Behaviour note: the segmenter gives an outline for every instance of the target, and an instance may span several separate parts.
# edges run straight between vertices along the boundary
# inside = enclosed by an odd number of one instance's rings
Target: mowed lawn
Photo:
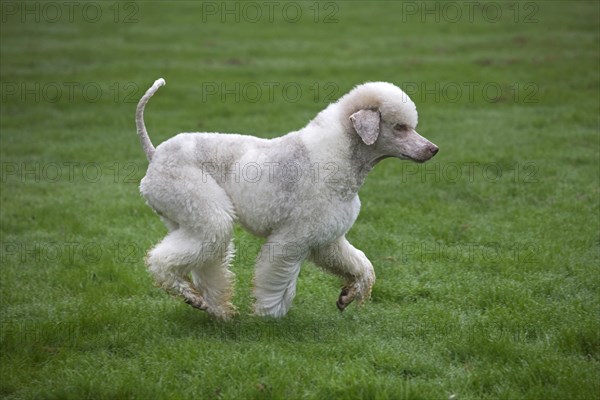
[[[405,399],[597,399],[600,393],[599,220],[599,4],[593,1],[467,2],[149,2],[6,2],[0,3],[0,118],[1,140],[0,397],[10,399],[222,398]],[[235,302],[241,313],[229,323],[219,322],[156,289],[144,265],[145,252],[165,235],[166,229],[139,196],[138,185],[148,166],[134,130],[135,103],[159,76],[167,82],[146,108],[146,123],[155,145],[183,131],[241,132],[268,138],[302,127],[324,107],[363,81],[388,81],[404,88],[418,106],[420,121],[418,131],[441,147],[438,156],[423,166],[389,158],[375,167],[360,192],[363,210],[347,238],[373,261],[377,275],[370,302],[339,312],[335,305],[341,282],[307,262],[302,268],[295,303],[286,318],[275,320],[252,317],[251,283],[254,259],[262,242],[236,227]]]

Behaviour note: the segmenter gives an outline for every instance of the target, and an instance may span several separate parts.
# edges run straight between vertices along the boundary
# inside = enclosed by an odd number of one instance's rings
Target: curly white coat
[[[383,158],[392,157],[424,162],[436,154],[439,148],[415,132],[418,118],[415,105],[403,91],[390,83],[374,82],[360,85],[321,112],[302,129],[271,140],[244,135],[213,133],[181,133],[154,148],[147,134],[143,119],[144,108],[149,99],[165,82],[159,78],[138,103],[136,118],[139,137],[150,164],[140,187],[143,196],[168,227],[169,234],[147,254],[147,263],[157,282],[171,293],[182,296],[190,304],[225,320],[236,312],[231,302],[233,274],[227,269],[233,258],[232,226],[236,221],[253,234],[267,239],[257,259],[254,283],[255,311],[258,315],[280,317],[287,313],[295,294],[296,282],[302,261],[308,259],[324,269],[344,279],[345,283],[337,303],[341,311],[355,299],[361,302],[368,298],[375,279],[374,268],[363,252],[353,247],[344,237],[358,216],[360,207],[358,192],[368,172]]]

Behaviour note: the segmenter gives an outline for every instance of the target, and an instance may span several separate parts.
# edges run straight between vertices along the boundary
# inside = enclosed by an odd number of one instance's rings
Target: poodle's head
[[[438,151],[437,146],[417,133],[416,128],[418,120],[418,116],[415,105],[404,91],[392,84],[384,82],[370,82],[358,86],[340,99],[339,103],[343,110],[342,116],[347,119],[344,124],[347,131],[360,137],[361,143],[381,159],[388,157],[395,157],[420,162],[424,162],[432,158]]]

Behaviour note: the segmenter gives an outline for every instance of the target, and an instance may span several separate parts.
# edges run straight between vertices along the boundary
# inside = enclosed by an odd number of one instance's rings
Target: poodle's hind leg
[[[234,254],[233,240],[228,242],[218,243],[214,242],[210,244],[210,249],[206,248],[203,254],[203,262],[195,265],[191,271],[192,281],[195,289],[202,293],[208,312],[222,319],[227,319],[238,312],[231,302],[233,291],[234,274],[229,270]]]
[[[178,229],[169,233],[162,241],[149,251],[146,260],[150,272],[153,276],[158,285],[170,293],[177,296],[182,296],[186,302],[196,308],[203,310],[207,310],[208,306],[202,296],[192,285],[187,277],[194,265],[198,264],[202,257],[203,243],[184,229]]]
[[[142,183],[142,192],[149,204],[161,217],[171,232],[147,254],[147,263],[150,271],[159,285],[174,295],[182,296],[188,304],[221,318],[227,318],[235,312],[230,302],[232,275],[226,268],[231,259],[231,242],[234,219],[233,205],[224,190],[212,178],[196,168],[180,168],[174,171],[152,165]]]
[[[159,285],[173,295],[182,296],[186,302],[194,307],[205,311],[221,319],[227,319],[235,314],[235,308],[230,302],[233,291],[233,274],[227,268],[233,257],[233,244],[227,245],[227,241],[202,240],[198,236],[184,228],[180,228],[170,233],[153,249],[148,253],[147,262],[151,273]],[[193,278],[190,282],[189,275]]]
[[[155,248],[148,253],[147,262],[150,271],[157,283],[171,294],[184,297],[185,302],[196,308],[203,310],[221,319],[227,319],[235,314],[235,308],[230,302],[233,291],[233,274],[227,268],[233,257],[233,245],[227,241],[203,240],[197,235],[185,228],[180,228],[168,234]],[[191,283],[188,275],[192,277]]]

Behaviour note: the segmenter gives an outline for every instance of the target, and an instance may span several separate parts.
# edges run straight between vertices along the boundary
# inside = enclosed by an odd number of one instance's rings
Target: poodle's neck
[[[313,166],[318,167],[320,180],[332,186],[341,197],[350,199],[356,195],[364,183],[367,175],[377,163],[385,157],[374,155],[372,151],[362,144],[358,135],[354,136],[338,123],[329,127],[309,124],[308,128],[301,135],[303,141],[313,159]]]

